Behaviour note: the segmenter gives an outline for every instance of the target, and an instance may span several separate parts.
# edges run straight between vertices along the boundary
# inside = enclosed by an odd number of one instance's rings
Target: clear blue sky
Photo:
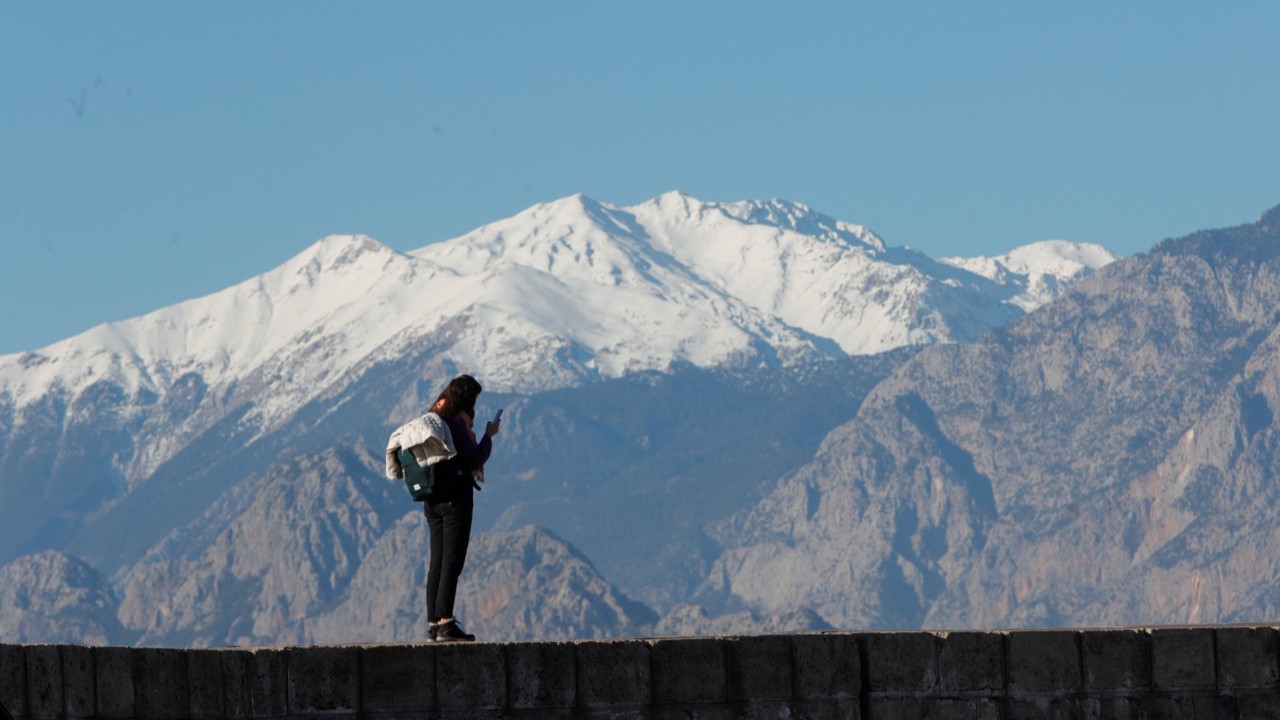
[[[936,256],[992,254],[1048,237],[1098,243],[1124,255],[1147,250],[1161,238],[1250,221],[1280,201],[1280,2],[681,2],[156,2],[5,2],[0,15],[0,354],[37,348],[110,320],[122,319],[215,291],[270,269],[326,234],[359,232],[404,251],[453,237],[536,204],[580,192],[603,202],[628,206],[674,188],[713,202],[781,197],[874,229],[890,244],[914,246]]]

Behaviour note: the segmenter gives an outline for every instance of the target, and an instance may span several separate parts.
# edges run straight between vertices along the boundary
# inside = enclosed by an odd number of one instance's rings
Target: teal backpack
[[[406,486],[415,502],[430,501],[439,487],[435,477],[435,470],[438,463],[432,464],[425,467],[421,467],[411,452],[402,448],[397,453],[403,472]]]

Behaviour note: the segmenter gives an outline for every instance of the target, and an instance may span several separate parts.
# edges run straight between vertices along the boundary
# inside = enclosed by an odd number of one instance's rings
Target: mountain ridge
[[[872,390],[853,418],[827,436],[811,463],[780,481],[759,503],[718,526],[717,537],[726,550],[695,595],[705,607],[766,613],[804,603],[830,624],[857,627],[1011,627],[1260,620],[1275,614],[1275,476],[1280,467],[1280,442],[1274,421],[1280,397],[1280,251],[1279,228],[1261,222],[1162,242],[1151,252],[1116,262],[1085,279],[1059,301],[996,330],[972,344],[925,347]]]
[[[525,252],[546,262],[548,272],[563,243],[592,231],[614,240],[606,225],[624,232],[637,232],[637,217],[665,229],[660,250],[676,251],[675,239],[695,246],[684,224],[672,221],[664,209],[679,203],[687,215],[717,215],[749,228],[770,227],[791,233],[801,229],[819,232],[808,241],[839,239],[845,248],[881,254],[894,250],[868,230],[815,213],[802,204],[783,202],[705,203],[675,191],[630,208],[615,208],[579,195],[534,207],[510,219],[492,223],[461,237],[402,254],[366,236],[326,236],[274,269],[219,292],[172,305],[136,318],[108,323],[42,348],[0,357],[0,396],[19,406],[55,387],[54,377],[111,378],[129,392],[157,391],[187,372],[201,372],[212,387],[229,375],[243,375],[289,346],[298,337],[323,332],[327,324],[358,327],[379,316],[363,307],[356,317],[341,314],[338,299],[366,296],[376,298],[375,307],[393,315],[407,307],[422,308],[415,298],[449,296],[460,291],[450,283],[475,274],[474,282],[489,283],[493,251],[477,260],[477,245],[498,227],[529,230],[529,221],[547,212],[570,214],[572,221],[546,245],[525,243]],[[396,334],[413,328],[415,323],[376,322],[366,336],[347,341],[342,333],[330,332],[340,354],[346,344],[356,356],[364,357],[385,343],[394,346]],[[620,261],[609,263],[595,281],[612,281],[629,265]],[[457,314],[458,308],[445,303],[416,325]],[[914,251],[902,250],[906,255],[937,267],[947,266]],[[638,244],[630,237],[630,266],[648,270],[634,255]],[[730,270],[715,272],[722,285],[741,273]],[[810,322],[791,324],[822,336]],[[256,331],[247,338],[239,337],[236,329],[247,327]],[[303,307],[290,307],[289,301],[304,295]],[[775,256],[762,274],[767,277],[778,263]],[[166,338],[161,344],[148,346],[144,338]],[[746,223],[764,218],[775,224],[763,226]],[[869,346],[854,351],[880,351],[891,347]],[[526,235],[536,240],[541,228],[536,226]],[[595,218],[578,230],[584,215]],[[358,360],[337,358],[344,367]],[[662,369],[651,364],[631,369]],[[780,328],[770,331],[780,336],[789,334]],[[434,280],[440,287],[420,288]]]

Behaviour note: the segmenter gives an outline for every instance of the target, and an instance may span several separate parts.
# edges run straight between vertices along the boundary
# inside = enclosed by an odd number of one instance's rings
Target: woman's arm
[[[481,469],[489,457],[492,449],[491,437],[486,434],[477,442],[474,435],[467,426],[465,418],[460,414],[447,419],[458,455],[469,470]]]

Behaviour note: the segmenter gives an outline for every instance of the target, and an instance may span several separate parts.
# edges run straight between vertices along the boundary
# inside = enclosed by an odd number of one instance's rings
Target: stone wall
[[[792,635],[496,644],[491,643],[237,648],[191,650],[53,645],[0,645],[0,701],[15,720],[38,718],[363,718],[388,720],[435,717],[590,718],[984,718],[1217,718],[1280,719],[1280,644],[1275,626],[1220,626],[990,632],[817,633]]]

